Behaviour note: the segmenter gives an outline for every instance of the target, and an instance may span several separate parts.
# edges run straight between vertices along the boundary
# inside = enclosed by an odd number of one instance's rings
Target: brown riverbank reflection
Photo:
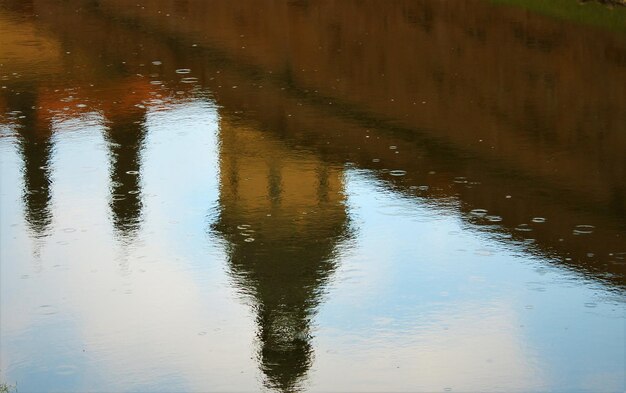
[[[81,343],[35,322],[14,325],[3,318],[2,376],[36,390],[46,385],[73,391],[88,388],[66,375],[81,373],[96,381],[93,364],[121,362],[131,371],[137,359],[112,343],[136,340],[154,351],[155,364],[172,368],[161,381],[135,383],[155,373],[139,368],[107,387],[192,390],[255,389],[257,378],[269,390],[441,390],[454,384],[454,390],[615,390],[623,377],[623,296],[626,268],[626,37],[622,33],[483,1],[435,2],[396,1],[250,2],[153,0],[135,2],[30,0],[0,4],[0,117],[3,159],[3,298],[15,299],[24,291],[14,280],[36,274],[42,289],[60,277],[45,270],[74,261],[62,282],[72,282],[53,315],[59,326],[72,323],[93,345],[83,364],[51,375],[55,359],[38,360],[37,367],[15,353],[35,353],[42,348],[18,343],[31,335],[52,331],[75,350]],[[133,316],[119,329],[93,329],[94,303]],[[152,299],[165,290],[160,281],[196,300],[176,297],[177,324]],[[151,294],[136,303],[110,299],[111,286],[130,296],[141,287]],[[201,377],[214,362],[208,359],[225,359],[223,377]],[[15,320],[29,320],[17,311],[19,302],[3,300],[2,309]],[[149,259],[161,275],[143,287],[140,272],[150,270]],[[230,356],[213,349],[227,345],[252,348]],[[70,301],[96,281],[89,302]],[[208,312],[213,301],[228,318],[226,323]],[[207,324],[199,334],[185,335],[186,327]],[[49,306],[44,288],[32,300]],[[140,319],[141,306],[161,310]],[[152,346],[164,341],[173,343],[162,353]],[[138,340],[142,326],[155,333]],[[426,362],[438,371],[422,375]],[[88,275],[112,268],[105,278]],[[182,336],[169,340],[165,332],[173,330]],[[464,331],[454,318],[467,320]],[[341,382],[342,375],[362,382]],[[478,364],[468,353],[484,356]],[[451,375],[463,367],[473,372]],[[71,360],[72,350],[58,355]]]

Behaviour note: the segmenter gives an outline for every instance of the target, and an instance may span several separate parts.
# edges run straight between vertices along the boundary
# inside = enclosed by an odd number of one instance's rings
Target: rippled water
[[[559,391],[623,391],[625,387],[626,187],[626,9],[593,3],[512,1],[339,1],[246,2],[183,0],[93,1],[9,0],[0,4],[0,381],[23,391]]]

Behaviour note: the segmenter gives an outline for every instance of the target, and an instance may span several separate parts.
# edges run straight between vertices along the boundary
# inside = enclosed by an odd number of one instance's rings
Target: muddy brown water
[[[559,18],[527,8],[486,1],[265,1],[122,0],[10,1],[0,3],[0,339],[0,381],[27,391],[501,391],[620,391],[624,390],[626,227],[626,37],[622,31],[565,17]],[[591,13],[610,10],[600,5],[579,4]]]

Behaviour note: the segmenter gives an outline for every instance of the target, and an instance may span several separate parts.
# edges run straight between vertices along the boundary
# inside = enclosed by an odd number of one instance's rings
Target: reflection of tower
[[[229,268],[239,289],[250,298],[257,313],[260,367],[265,375],[267,387],[283,391],[293,391],[298,389],[311,364],[310,326],[325,285],[336,266],[334,256],[337,245],[348,236],[348,219],[345,209],[341,168],[329,166],[310,153],[290,153],[281,143],[269,140],[263,132],[238,125],[233,126],[222,120],[220,135],[220,217],[214,228],[229,241]]]
[[[29,86],[18,94],[12,94],[7,97],[8,107],[13,111],[19,111],[21,119],[17,130],[20,136],[20,145],[24,166],[23,170],[24,176],[24,183],[23,198],[25,209],[25,217],[35,237],[43,237],[51,223],[50,200],[51,202],[50,159],[52,150],[51,133],[49,125],[43,122],[37,111],[37,89],[32,86]]]
[[[140,155],[145,134],[144,125],[144,112],[134,111],[110,118],[110,125],[106,136],[109,146],[111,164],[110,171],[110,180],[111,196],[110,205],[114,226],[120,236],[129,237],[138,229],[141,217],[141,211],[142,205],[140,187]]]

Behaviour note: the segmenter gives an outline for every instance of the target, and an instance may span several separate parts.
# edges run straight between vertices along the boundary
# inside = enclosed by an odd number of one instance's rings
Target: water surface
[[[623,391],[625,387],[626,191],[626,58],[625,9],[592,4],[545,7],[513,1],[342,1],[242,2],[186,0],[95,1],[11,0],[0,5],[0,380],[24,391],[225,391]]]

